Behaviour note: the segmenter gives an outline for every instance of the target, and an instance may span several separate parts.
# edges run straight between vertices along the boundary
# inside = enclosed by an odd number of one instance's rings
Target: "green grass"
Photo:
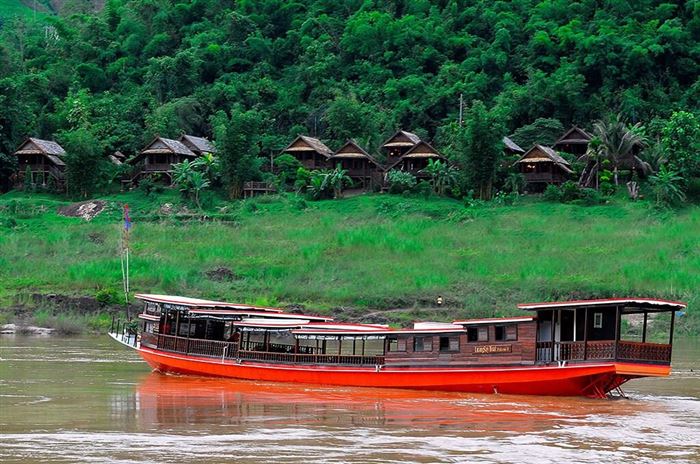
[[[691,303],[685,328],[697,323],[700,281],[700,207],[691,207],[675,212],[658,213],[646,204],[616,200],[612,205],[589,207],[547,203],[537,199],[523,199],[516,206],[467,208],[455,200],[378,195],[323,202],[304,202],[294,197],[267,197],[241,202],[228,202],[212,197],[206,222],[191,214],[165,215],[158,211],[164,202],[181,205],[176,191],[150,198],[134,192],[107,197],[109,208],[92,222],[55,215],[55,209],[66,201],[49,196],[13,193],[0,197],[0,301],[9,302],[23,294],[41,292],[93,295],[101,288],[120,288],[121,272],[117,249],[121,229],[120,204],[127,201],[132,208],[131,261],[131,287],[136,292],[159,292],[267,304],[299,303],[342,317],[353,317],[376,310],[406,308],[393,317],[397,320],[514,314],[517,302],[608,296],[647,296],[680,299]],[[232,269],[235,279],[222,282],[207,279],[205,272],[220,266]],[[437,295],[445,297],[449,311],[432,309]]]

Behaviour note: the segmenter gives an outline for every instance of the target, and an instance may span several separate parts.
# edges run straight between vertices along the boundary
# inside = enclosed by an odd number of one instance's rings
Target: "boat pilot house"
[[[131,338],[146,361],[160,371],[252,379],[344,385],[500,393],[603,396],[634,377],[669,375],[675,311],[685,308],[683,303],[646,299],[613,299],[519,305],[528,314],[516,317],[459,320],[448,323],[424,322],[400,330],[380,325],[334,322],[326,316],[284,313],[280,309],[161,295],[137,295],[144,303],[139,344]],[[663,327],[668,329],[666,339],[650,341],[648,328],[653,323],[656,333]],[[631,335],[622,325],[638,329]]]

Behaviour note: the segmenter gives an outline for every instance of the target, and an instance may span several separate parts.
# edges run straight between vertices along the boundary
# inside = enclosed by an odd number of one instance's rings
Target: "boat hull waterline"
[[[197,357],[160,351],[141,346],[137,350],[144,360],[154,369],[164,373],[232,378],[264,381],[363,387],[392,388],[479,393],[492,393],[534,395],[603,397],[630,379],[641,377],[669,375],[671,366],[630,364],[618,362],[553,366],[484,367],[442,368],[430,367],[344,366],[296,365]]]

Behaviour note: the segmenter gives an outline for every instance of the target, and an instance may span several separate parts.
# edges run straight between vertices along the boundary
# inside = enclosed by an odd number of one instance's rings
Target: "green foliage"
[[[464,178],[462,189],[464,191],[474,190],[478,197],[487,200],[491,198],[493,185],[500,160],[503,155],[503,127],[500,118],[493,112],[489,112],[481,101],[475,101],[467,113],[464,127],[459,136],[460,148],[457,161],[462,167],[462,174]]]
[[[11,188],[13,183],[12,178],[15,173],[17,169],[17,160],[15,156],[5,154],[0,151],[0,193],[6,192]]]
[[[686,178],[694,176],[700,176],[700,121],[691,113],[684,111],[678,111],[673,113],[670,119],[663,128],[662,133],[661,145],[667,158],[671,170],[666,172],[674,171]]]
[[[224,184],[231,198],[240,198],[242,194],[243,184],[248,181],[259,180],[261,175],[260,168],[263,160],[259,158],[257,144],[260,138],[260,115],[253,111],[245,112],[234,110],[230,118],[220,114],[215,122],[219,124],[217,128],[217,139],[221,162],[221,173]]]
[[[294,157],[288,154],[283,154],[274,159],[274,165],[277,171],[279,183],[283,186],[287,187],[294,186],[297,180],[297,176],[298,170],[303,167],[300,162]]]
[[[123,302],[124,296],[120,294],[117,290],[111,287],[107,287],[101,289],[96,292],[95,297],[96,300],[101,303],[107,305],[117,304],[118,303]],[[121,296],[121,301],[119,300]]]
[[[46,137],[88,125],[108,151],[136,152],[152,135],[177,136],[182,131],[210,136],[220,129],[212,117],[223,110],[233,116],[254,111],[253,132],[269,136],[237,148],[246,156],[278,148],[299,130],[338,144],[351,137],[372,148],[399,127],[422,129],[426,140],[433,140],[444,127],[457,120],[459,94],[468,102],[478,99],[497,112],[504,126],[501,136],[514,131],[514,140],[525,148],[536,140],[552,139],[560,123],[585,122],[619,109],[626,121],[645,121],[678,108],[699,108],[700,96],[697,19],[692,6],[643,2],[570,5],[566,2],[512,2],[506,12],[502,3],[408,2],[391,6],[378,2],[351,2],[341,6],[318,0],[303,3],[210,1],[164,2],[110,0],[101,12],[84,14],[86,0],[70,1],[65,15],[31,21],[31,8],[5,1],[0,9],[0,151],[10,154],[28,133]],[[224,174],[227,188],[237,195],[240,181]]]
[[[527,150],[536,144],[541,144],[547,146],[551,146],[564,132],[564,127],[560,120],[549,118],[537,118],[533,123],[524,125],[515,130],[510,138],[522,148]]]
[[[347,176],[347,172],[337,166],[335,170],[329,171],[312,171],[306,188],[309,195],[312,199],[317,200],[332,198],[339,198],[342,194],[342,189],[351,184],[351,179]]]
[[[34,190],[34,186],[32,173],[31,168],[30,166],[27,166],[24,173],[24,177],[23,181],[24,191],[26,192],[30,192]]]
[[[666,165],[662,165],[658,172],[650,178],[655,195],[657,206],[670,206],[685,201],[686,197],[683,187],[684,179],[678,172],[674,171]]]
[[[587,206],[592,206],[600,204],[604,202],[603,198],[597,190],[590,188],[582,188],[572,181],[567,181],[560,186],[552,185],[548,185],[544,192],[543,198],[550,202],[572,203]]]
[[[415,176],[411,173],[398,170],[390,170],[387,175],[388,192],[394,194],[399,194],[412,191],[416,187],[417,181]]]
[[[458,174],[455,168],[444,161],[429,159],[428,164],[422,171],[430,176],[430,185],[432,186],[433,192],[439,195],[443,195],[456,184]]]
[[[104,156],[103,147],[101,143],[89,129],[79,128],[63,133],[60,138],[63,146],[66,151],[65,159],[66,167],[66,183],[69,194],[75,197],[86,198],[94,192],[99,186],[104,177],[102,173],[107,162]]]

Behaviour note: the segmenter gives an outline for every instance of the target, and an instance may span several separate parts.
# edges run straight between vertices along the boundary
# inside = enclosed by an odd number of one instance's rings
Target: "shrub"
[[[562,184],[560,188],[561,196],[561,202],[567,203],[581,198],[581,190],[577,184],[572,181],[567,181]]]
[[[603,200],[600,193],[597,190],[589,188],[584,188],[580,190],[580,203],[586,206],[590,206],[597,205],[603,203]]]
[[[548,185],[544,192],[543,197],[546,201],[555,202],[562,202],[562,193],[559,187],[555,185]]]
[[[113,288],[104,288],[97,291],[95,297],[98,302],[105,305],[116,304],[120,302],[120,295],[118,291]]]
[[[416,187],[417,183],[416,177],[410,173],[396,170],[391,170],[387,175],[387,181],[389,185],[389,193],[395,194],[399,194],[412,191]]]

